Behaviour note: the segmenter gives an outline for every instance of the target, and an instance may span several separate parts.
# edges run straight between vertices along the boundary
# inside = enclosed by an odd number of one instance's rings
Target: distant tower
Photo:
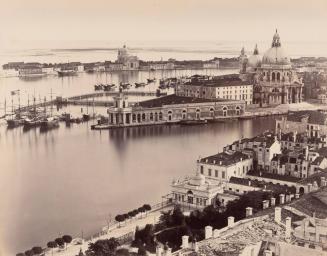
[[[245,51],[244,46],[241,50],[241,55],[240,53],[239,60],[240,74],[242,74],[246,73],[247,57],[246,53],[245,55]]]

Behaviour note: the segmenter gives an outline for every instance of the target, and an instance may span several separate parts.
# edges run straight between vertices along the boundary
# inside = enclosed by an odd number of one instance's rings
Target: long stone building
[[[106,128],[132,126],[157,124],[172,123],[177,123],[183,120],[190,120],[194,121],[199,120],[213,120],[223,118],[235,117],[236,118],[244,114],[245,107],[245,103],[241,101],[226,100],[218,99],[209,99],[186,97],[174,95],[170,95],[137,103],[133,106],[129,104],[127,97],[121,90],[118,96],[114,97],[114,106],[107,109],[108,117],[108,124],[105,124]]]

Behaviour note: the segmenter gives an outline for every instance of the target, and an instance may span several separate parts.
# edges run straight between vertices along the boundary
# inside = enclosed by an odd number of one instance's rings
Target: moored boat
[[[206,124],[207,122],[207,120],[205,119],[184,119],[186,120],[181,120],[179,123],[179,124],[184,125],[195,125]]]

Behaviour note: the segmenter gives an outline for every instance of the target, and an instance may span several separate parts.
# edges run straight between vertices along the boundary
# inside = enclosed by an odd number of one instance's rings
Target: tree
[[[142,215],[142,213],[146,211],[145,210],[143,206],[141,207],[140,207],[137,209],[140,214],[141,212],[141,217]]]
[[[59,245],[54,241],[50,241],[47,243],[47,247],[51,249],[53,255],[53,249],[57,247]]]
[[[145,211],[146,212],[150,211],[151,210],[151,206],[149,204],[145,204],[144,203],[143,208]]]
[[[128,214],[129,217],[131,218],[135,216],[134,213],[134,211],[129,211]]]
[[[144,247],[140,247],[138,251],[138,254],[136,255],[142,256],[146,256],[147,254],[146,249]]]
[[[26,252],[25,250],[25,255],[28,256],[33,256],[34,254],[35,253],[31,250],[27,250]]]
[[[64,246],[65,243],[63,239],[61,238],[56,238],[55,241],[58,245],[60,247]]]
[[[35,256],[36,255],[40,255],[43,251],[42,247],[38,246],[36,246],[32,248],[32,250]]]
[[[119,248],[121,249],[117,249],[116,252],[116,256],[129,256],[130,254],[128,250],[129,249],[123,248]]]
[[[123,214],[124,218],[124,220],[126,220],[130,218],[131,217],[127,214]]]
[[[73,238],[69,235],[64,235],[62,238],[65,244],[65,248],[67,245],[67,244],[71,243],[72,239]]]
[[[125,219],[124,215],[120,215],[120,214],[116,216],[115,219],[118,223],[119,221],[119,226],[120,224],[120,223],[124,221]]]
[[[94,243],[90,243],[88,248],[90,253],[96,256],[114,256],[116,250],[119,245],[119,242],[114,238],[109,238],[111,239],[98,240]]]

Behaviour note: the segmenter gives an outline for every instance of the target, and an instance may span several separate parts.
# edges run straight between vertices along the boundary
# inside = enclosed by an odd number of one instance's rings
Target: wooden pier
[[[94,100],[95,98],[106,97],[113,97],[118,95],[119,91],[100,91],[102,92],[97,92],[68,97],[57,97],[55,100],[38,103],[34,105],[24,106],[20,107],[19,111],[24,112],[31,110],[35,107],[35,108],[39,108],[46,107],[53,105],[69,105],[67,104],[73,105],[106,107],[113,106],[113,99],[103,100]],[[125,91],[124,94],[130,96],[137,96],[142,97],[151,96],[153,97],[158,96],[156,92],[150,91],[146,92],[142,91]],[[168,93],[160,93],[160,96],[164,96]],[[131,104],[136,103],[131,101],[130,101]]]

